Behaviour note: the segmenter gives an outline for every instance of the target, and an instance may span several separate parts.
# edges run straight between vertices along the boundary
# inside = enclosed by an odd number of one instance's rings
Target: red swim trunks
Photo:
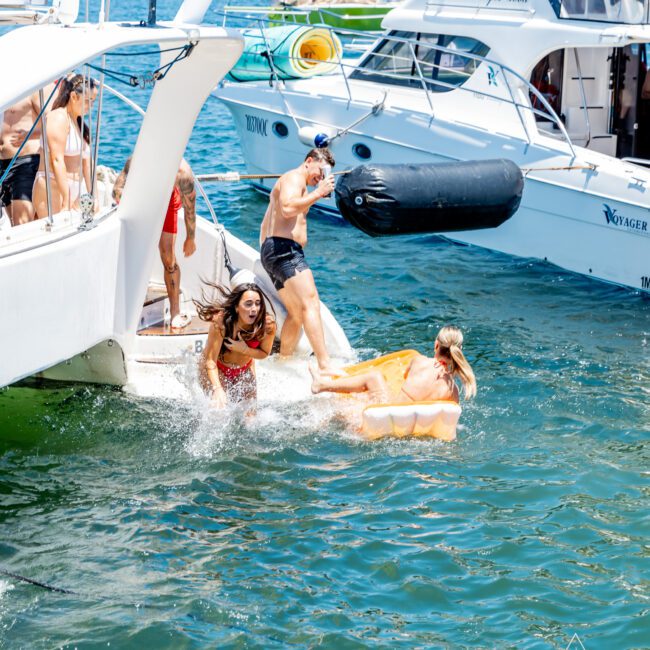
[[[182,205],[180,192],[178,188],[174,187],[167,210],[163,228],[163,232],[171,234],[176,234],[177,232],[178,212]]]

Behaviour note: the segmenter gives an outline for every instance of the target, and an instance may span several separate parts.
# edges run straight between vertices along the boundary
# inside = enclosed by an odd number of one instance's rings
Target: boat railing
[[[649,23],[650,0],[548,0],[558,19],[640,25]],[[439,10],[451,8],[470,9],[479,13],[483,11],[492,13],[501,11],[511,13],[534,13],[534,8],[529,2],[514,3],[510,1],[498,0],[426,0],[425,12],[433,13]]]
[[[78,9],[79,0],[32,0],[28,2],[24,0],[0,0],[0,25],[25,25],[49,22],[60,22],[68,25],[76,20]]]
[[[0,258],[8,257],[29,250],[33,250],[81,232],[91,226],[98,223],[111,214],[115,212],[116,206],[112,204],[101,207],[96,215],[92,215],[92,206],[85,215],[83,209],[74,212],[81,212],[81,219],[77,227],[71,231],[68,229],[44,240],[34,241],[34,231],[30,226],[36,222],[31,222],[24,225],[32,232],[23,234],[23,226],[14,226],[8,231],[2,243],[7,245],[8,251],[2,251],[0,245]],[[100,87],[143,117],[146,111],[130,98],[104,82]],[[195,188],[204,201],[212,221],[218,230],[223,231],[223,225],[219,223],[215,210],[203,186],[198,177],[194,175]],[[38,220],[44,222],[44,232],[52,232],[55,225],[52,209],[50,175],[46,170],[46,189],[48,209],[48,217]],[[95,147],[91,169],[93,191],[91,195],[90,207],[98,198],[96,190],[97,186],[97,161],[98,149]],[[48,154],[44,152],[44,160],[47,171],[49,158]],[[111,191],[112,187],[105,182],[105,192]],[[98,118],[95,133],[99,137],[99,120]],[[45,120],[43,120],[43,137],[46,138],[45,128]],[[43,105],[43,93],[41,89],[41,105]],[[69,219],[70,224],[74,226],[75,222]],[[47,152],[47,144],[45,140],[44,146]],[[39,230],[37,237],[43,232]],[[22,242],[23,246],[15,246]],[[92,122],[90,128],[92,133]]]
[[[317,5],[294,6],[260,7],[253,7],[226,5],[221,11],[224,15],[224,21],[227,15],[233,17],[239,14],[246,16],[254,14],[264,15],[271,21],[285,24],[330,25],[329,21],[344,21],[351,26],[371,20],[379,20],[385,16],[386,12],[355,14],[341,14]]]
[[[348,103],[354,101],[354,91],[349,79],[365,80],[382,84],[421,88],[425,96],[433,118],[437,99],[444,91],[457,91],[496,100],[514,108],[525,135],[522,139],[528,144],[532,143],[531,121],[526,119],[526,114],[531,114],[551,123],[552,128],[569,147],[571,154],[575,158],[575,150],[564,124],[542,93],[532,84],[513,69],[479,54],[391,34],[382,34],[379,40],[374,39],[380,46],[366,49],[360,60],[345,57],[345,51],[334,60],[346,89]],[[284,86],[278,67],[275,62],[267,30],[276,23],[263,17],[269,10],[259,10],[250,15],[243,12],[237,18],[247,20],[249,28],[255,27],[260,30],[264,41],[270,69],[269,79],[281,94]],[[344,43],[355,37],[367,37],[367,33],[349,29],[334,28],[323,24],[318,26],[335,34]],[[490,80],[487,89],[477,84],[466,84],[475,73],[480,65],[484,66]],[[386,41],[407,46],[407,56],[382,53],[380,48]],[[462,71],[443,63],[443,54],[451,61],[460,59],[464,62]],[[363,67],[372,56],[383,60],[381,69]],[[310,64],[315,62],[311,59],[283,54],[283,59]],[[436,53],[432,61],[425,61],[417,54],[425,49]],[[298,120],[285,100],[285,106],[296,124]],[[440,74],[456,76],[456,81],[445,81]],[[502,92],[501,79],[506,92]],[[409,71],[408,75],[402,74],[405,70]]]

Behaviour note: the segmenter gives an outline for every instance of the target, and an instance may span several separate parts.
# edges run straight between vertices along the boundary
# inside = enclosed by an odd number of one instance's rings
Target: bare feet
[[[316,366],[308,362],[308,368],[312,378],[311,392],[314,394],[321,392],[322,386],[322,381],[320,371]]]

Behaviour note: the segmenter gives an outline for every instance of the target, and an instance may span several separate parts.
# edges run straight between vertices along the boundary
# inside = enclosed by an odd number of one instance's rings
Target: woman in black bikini
[[[276,330],[275,319],[266,311],[266,303],[272,304],[259,287],[253,283],[242,284],[230,291],[216,284],[206,283],[216,291],[218,298],[214,301],[194,301],[200,318],[211,323],[205,349],[201,357],[199,369],[199,380],[206,393],[211,396],[211,404],[218,408],[224,407],[227,402],[254,401],[257,395],[254,359],[264,359],[270,354]]]

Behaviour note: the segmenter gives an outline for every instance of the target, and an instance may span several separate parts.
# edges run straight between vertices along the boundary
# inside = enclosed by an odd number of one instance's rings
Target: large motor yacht
[[[650,36],[648,0],[407,0],[383,19],[384,34],[356,61],[342,57],[335,73],[307,79],[280,79],[274,74],[271,55],[268,79],[243,83],[225,82],[214,92],[231,110],[250,174],[276,174],[296,165],[314,144],[314,135],[327,138],[340,170],[370,163],[426,163],[507,158],[518,164],[526,178],[521,204],[515,215],[498,228],[446,233],[450,239],[515,255],[541,259],[577,273],[641,290],[650,290],[650,77],[647,73]],[[323,210],[338,213],[331,197],[319,204]],[[268,192],[274,181],[261,178],[255,187]]]

